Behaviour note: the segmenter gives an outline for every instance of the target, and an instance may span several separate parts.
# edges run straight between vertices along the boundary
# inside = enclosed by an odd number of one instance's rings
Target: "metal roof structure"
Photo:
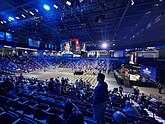
[[[98,49],[103,42],[108,42],[109,48],[120,49],[126,48],[158,45],[165,44],[165,1],[161,0],[68,0],[71,4],[70,6],[66,4],[66,0],[0,0],[0,30],[7,31],[13,31],[14,35],[34,38],[46,42],[52,42],[56,44],[59,44],[61,40],[65,39],[74,38],[78,38],[80,42],[85,43],[91,49]],[[43,7],[44,3],[50,6],[50,11],[46,11]],[[10,16],[15,20],[8,20]]]

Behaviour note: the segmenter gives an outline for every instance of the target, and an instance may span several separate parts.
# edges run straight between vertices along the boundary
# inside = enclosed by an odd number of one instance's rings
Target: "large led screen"
[[[0,32],[0,40],[5,40],[5,36],[4,32]]]
[[[156,68],[151,66],[147,66],[141,65],[140,68],[140,74],[145,77],[147,77],[153,80],[156,80]]]
[[[12,34],[6,32],[6,41],[12,42]]]

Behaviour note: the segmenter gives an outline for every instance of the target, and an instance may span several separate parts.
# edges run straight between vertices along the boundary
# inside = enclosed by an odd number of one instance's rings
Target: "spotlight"
[[[4,23],[7,23],[5,22],[7,21],[3,20]]]
[[[57,9],[58,9],[58,6],[55,4],[52,6]]]
[[[8,20],[13,21],[14,21],[14,18],[12,17],[8,17]]]
[[[1,24],[3,24],[3,21],[1,21]]]
[[[30,14],[34,16],[34,13],[31,11],[29,11]]]
[[[46,4],[45,5],[44,3],[43,8],[48,11],[50,10],[50,6]]]
[[[21,19],[19,17],[15,17],[17,19]]]
[[[24,14],[22,14],[20,15],[24,18],[26,18]]]
[[[71,2],[70,1],[66,1],[66,4],[69,6],[71,6]]]
[[[103,48],[107,48],[108,45],[105,43],[103,43],[102,46]]]

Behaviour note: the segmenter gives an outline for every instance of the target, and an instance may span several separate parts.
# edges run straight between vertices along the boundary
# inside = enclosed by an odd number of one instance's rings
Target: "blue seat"
[[[33,107],[29,105],[26,105],[26,103],[23,110],[23,114],[28,117],[33,118],[34,114]]]
[[[84,116],[84,121],[88,124],[97,124],[95,120],[93,118],[85,117]]]
[[[34,114],[33,119],[34,119],[42,123],[42,124],[46,124],[46,120],[47,118],[45,112],[45,111],[40,108],[33,108]]]
[[[44,111],[46,115],[47,119],[46,117],[46,124],[61,124],[60,120],[59,115],[55,114],[56,113],[52,113],[45,111]]]
[[[16,113],[9,111],[5,112],[2,112],[0,115],[0,122],[4,122],[6,124],[10,124],[17,120],[18,119],[18,115]]]
[[[20,118],[11,124],[36,124],[38,123],[33,120],[28,118],[23,117],[25,118]]]

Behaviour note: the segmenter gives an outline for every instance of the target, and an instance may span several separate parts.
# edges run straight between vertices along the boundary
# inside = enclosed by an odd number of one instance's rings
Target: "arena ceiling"
[[[71,6],[67,5],[65,0],[0,0],[0,30],[8,31],[12,31],[17,36],[29,37],[46,42],[52,42],[56,44],[59,44],[61,40],[65,39],[74,38],[78,38],[80,42],[84,42],[87,43],[88,47],[94,49],[99,48],[103,42],[107,43],[109,47],[117,48],[121,48],[140,47],[150,45],[156,45],[165,44],[165,2],[162,0],[67,0],[71,2]],[[46,11],[43,7],[44,3],[50,6],[50,10]],[[8,21],[9,16],[15,19],[14,20]],[[54,4],[59,7],[57,8],[53,7]],[[20,17],[17,19],[14,17]],[[31,11],[34,15],[29,12]],[[25,16],[24,18],[22,14]]]

